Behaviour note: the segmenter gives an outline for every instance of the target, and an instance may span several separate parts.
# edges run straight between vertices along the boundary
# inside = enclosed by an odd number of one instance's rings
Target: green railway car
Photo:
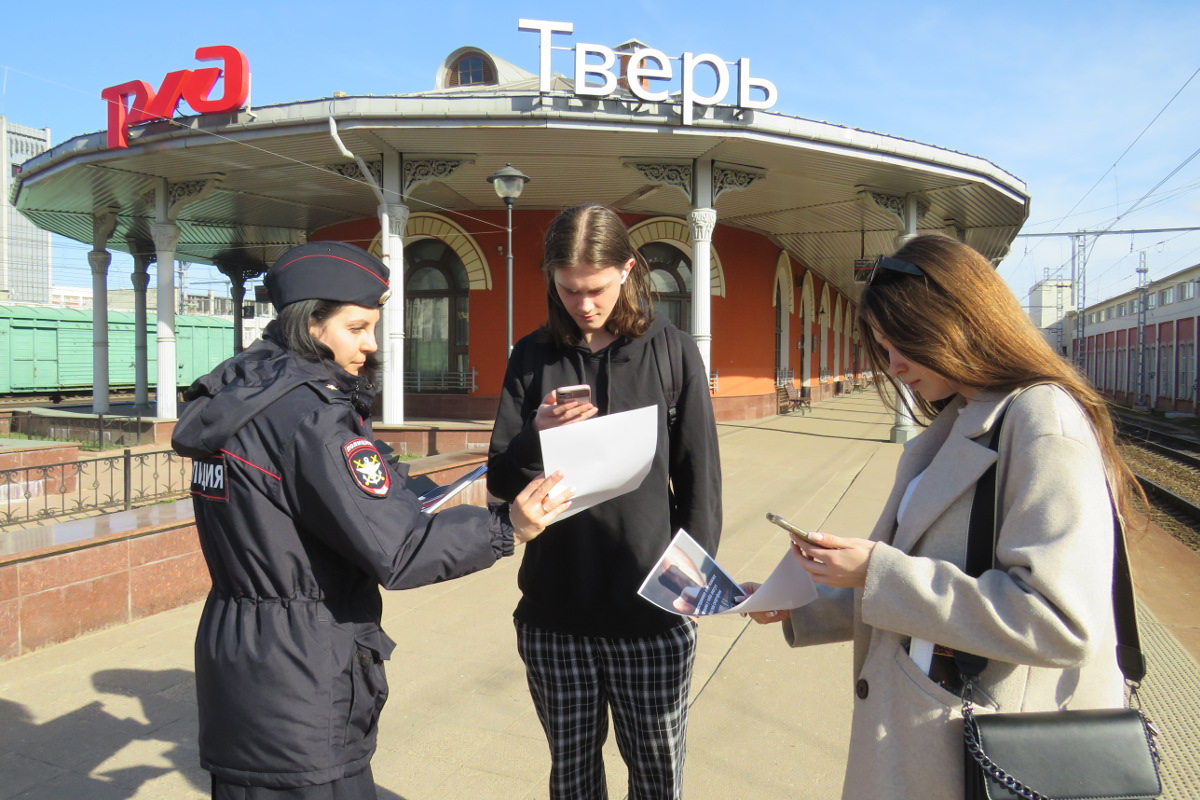
[[[92,387],[92,318],[90,310],[34,306],[0,305],[0,394],[38,394],[87,391]],[[177,384],[185,387],[233,354],[233,323],[227,319],[197,316],[176,316]],[[109,311],[109,386],[115,388],[133,388],[135,380],[135,321],[133,312]],[[147,324],[148,376],[152,387],[157,373],[156,316],[149,313]]]
[[[233,355],[233,324],[231,320],[214,317],[196,316],[176,316],[176,349],[178,386],[188,387],[196,378],[208,373],[222,362]]]

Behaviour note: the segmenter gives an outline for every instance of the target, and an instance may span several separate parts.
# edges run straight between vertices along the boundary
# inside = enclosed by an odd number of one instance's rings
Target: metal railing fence
[[[57,414],[49,413],[19,413],[12,416],[10,424],[11,432],[48,440],[77,442],[86,447],[101,449],[136,446],[153,443],[154,427],[152,420],[143,418],[139,412],[138,416]]]
[[[182,497],[188,493],[191,483],[190,460],[168,450],[134,454],[126,448],[122,455],[54,464],[0,470],[0,527],[20,523],[112,509],[128,510],[135,505]]]
[[[451,391],[465,391],[474,392],[477,388],[477,370],[473,368],[465,372],[426,372],[406,371],[404,375],[404,387],[406,391],[422,392]]]

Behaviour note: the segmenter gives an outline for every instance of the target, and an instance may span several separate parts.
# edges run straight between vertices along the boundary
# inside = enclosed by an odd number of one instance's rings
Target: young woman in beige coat
[[[1030,711],[1121,706],[1124,686],[1116,661],[1111,595],[1114,532],[1110,488],[1121,509],[1137,487],[1114,446],[1113,427],[1104,401],[1041,337],[989,261],[967,246],[944,236],[921,236],[909,241],[893,258],[881,258],[862,294],[858,320],[864,348],[877,375],[886,375],[896,397],[906,385],[929,426],[905,447],[889,497],[869,540],[822,534],[822,548],[794,540],[793,552],[820,587],[820,599],[797,610],[753,614],[759,623],[780,622],[791,647],[854,639],[853,722],[843,798],[952,798],[964,794],[961,700],[951,649],[964,650],[990,659],[973,695],[979,710]],[[977,480],[997,460],[997,568],[971,579],[964,571],[968,523]],[[988,447],[999,416],[1003,415],[998,453]]]

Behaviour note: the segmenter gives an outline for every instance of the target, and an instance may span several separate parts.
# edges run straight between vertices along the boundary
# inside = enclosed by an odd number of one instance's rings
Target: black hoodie
[[[378,587],[410,588],[456,577],[487,567],[512,550],[512,531],[505,514],[462,505],[433,516],[421,513],[416,496],[404,488],[404,477],[379,456],[365,412],[372,400],[372,388],[331,363],[306,361],[282,347],[269,325],[264,338],[192,385],[171,443],[180,454],[193,458],[192,492],[200,541],[213,583],[202,614],[195,646],[201,766],[229,782],[282,789],[324,783],[360,772],[374,752],[378,715],[388,694],[383,664],[396,645],[380,628],[381,604]]]
[[[526,548],[518,578],[523,595],[514,615],[523,623],[561,633],[632,638],[658,634],[680,623],[680,618],[662,610],[637,595],[637,590],[678,529],[683,528],[714,557],[720,537],[722,514],[720,458],[707,374],[695,342],[661,317],[643,337],[619,340],[595,354],[584,345],[561,348],[540,331],[522,338],[513,348],[489,451],[488,488],[496,497],[511,500],[528,481],[542,472],[541,442],[532,422],[540,401],[554,388],[587,383],[601,415],[658,405],[658,442],[650,471],[638,489],[553,524]],[[673,350],[682,356],[681,385],[672,389],[666,353]],[[676,418],[668,431],[668,394],[677,391]]]

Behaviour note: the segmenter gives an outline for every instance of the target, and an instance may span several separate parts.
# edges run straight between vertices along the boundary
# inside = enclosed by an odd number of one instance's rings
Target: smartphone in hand
[[[811,533],[798,527],[786,520],[772,513],[767,513],[766,518],[771,522],[777,525],[790,533],[798,536],[806,542],[818,546],[826,546],[822,541],[814,539]]]
[[[556,405],[562,405],[569,402],[590,403],[592,397],[591,386],[586,385],[579,385],[560,387],[555,390],[556,394]]]

